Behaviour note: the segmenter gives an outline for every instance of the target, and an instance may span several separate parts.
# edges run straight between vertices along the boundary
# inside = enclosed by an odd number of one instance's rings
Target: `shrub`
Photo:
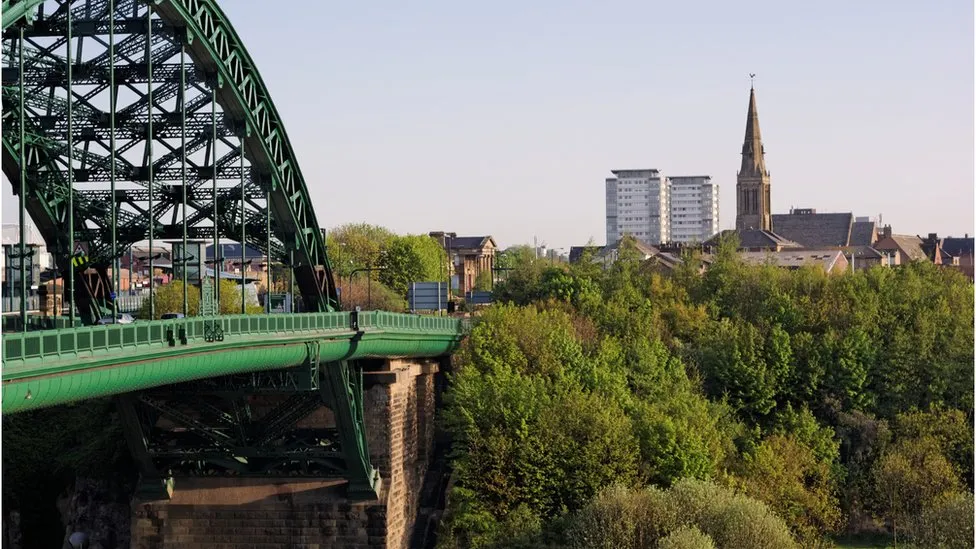
[[[567,535],[573,547],[590,549],[603,548],[639,549],[653,547],[656,542],[678,526],[677,510],[667,493],[652,486],[641,490],[630,490],[619,485],[604,490],[576,515],[569,528]]]
[[[974,535],[974,502],[972,493],[966,492],[949,495],[931,508],[924,510],[915,525],[915,541],[922,547],[942,549],[971,548]]]
[[[604,491],[575,515],[567,533],[569,545],[577,549],[647,549],[657,547],[726,547],[740,549],[788,549],[797,547],[787,526],[763,503],[708,482],[690,479],[677,481],[667,492],[652,488],[636,491],[615,487]]]
[[[405,300],[388,287],[375,280],[368,282],[365,276],[355,277],[351,283],[347,280],[343,281],[340,298],[342,309],[348,311],[354,310],[358,306],[363,310],[381,310],[397,312],[403,312],[406,308]]]
[[[714,541],[695,526],[684,526],[674,531],[659,542],[658,549],[715,549]]]

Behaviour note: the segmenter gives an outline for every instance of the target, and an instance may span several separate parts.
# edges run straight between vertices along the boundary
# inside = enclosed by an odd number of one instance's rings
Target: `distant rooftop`
[[[791,268],[797,268],[809,265],[818,265],[828,272],[832,271],[837,262],[841,260],[844,256],[840,250],[784,250],[777,252],[739,252],[739,256],[748,264],[759,265],[770,263],[778,267]]]
[[[645,173],[649,175],[655,175],[660,173],[658,169],[646,168],[640,169],[621,169],[611,170],[611,173],[619,177],[626,177],[631,174],[640,173]]]

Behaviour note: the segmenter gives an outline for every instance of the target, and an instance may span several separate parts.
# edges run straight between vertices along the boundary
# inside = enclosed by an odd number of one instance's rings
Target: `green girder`
[[[246,372],[272,370],[303,366],[310,358],[310,349],[319,349],[317,360],[320,364],[366,358],[447,356],[458,347],[466,329],[463,320],[383,312],[362,312],[358,314],[358,326],[351,328],[356,313],[333,312],[312,314],[238,315],[206,318],[202,317],[121,325],[104,325],[3,335],[2,411],[7,414],[154,387]],[[223,332],[223,341],[207,342],[205,336],[207,324],[217,321]]]
[[[322,311],[338,308],[338,297],[324,243],[303,176],[285,130],[284,125],[254,64],[241,41],[215,0],[156,0],[156,12],[165,21],[175,26],[185,25],[189,36],[202,38],[190,41],[188,52],[198,65],[216,71],[218,75],[218,101],[227,113],[246,124],[244,133],[245,151],[260,179],[266,177],[280,237],[287,247],[296,250],[295,273],[307,309]]]
[[[177,40],[184,42],[189,60],[202,72],[222,110],[221,141],[228,131],[241,139],[251,178],[248,189],[268,191],[273,234],[284,245],[270,244],[277,259],[283,261],[294,251],[292,266],[306,312],[338,310],[338,295],[323,239],[304,179],[280,117],[251,58],[217,3],[211,0],[152,0],[149,4],[163,23],[176,31]],[[3,28],[7,30],[23,19],[29,26],[43,0],[4,0]],[[106,226],[102,216],[79,207],[84,202],[76,200],[78,239],[94,231],[110,231],[111,222]],[[246,216],[247,245],[264,250],[269,239],[262,220],[251,211]],[[146,219],[137,209],[135,221],[119,218],[119,250],[144,237],[146,227],[137,228],[138,219]],[[236,241],[242,230],[235,208],[227,208],[220,199],[218,219],[222,234]],[[79,114],[85,109],[80,100],[76,105],[76,135],[80,127],[90,133],[79,135],[79,143],[97,136],[104,140],[105,130]],[[30,175],[28,185],[52,188],[64,186],[58,167]],[[137,118],[145,113],[119,111],[117,134],[132,139]],[[170,166],[177,157],[170,151],[153,162],[157,178],[172,178],[176,170]],[[203,123],[204,115],[192,112],[189,118],[187,148],[194,151],[203,144],[199,137],[190,138],[189,132]],[[158,239],[178,237],[160,226],[160,214],[173,203],[162,197],[155,207]],[[103,170],[106,159],[85,150],[79,149],[75,157]],[[120,178],[140,184],[142,172],[132,171],[120,155],[117,165],[133,173],[120,172]],[[239,166],[217,164],[219,179],[241,176]],[[188,219],[189,238],[212,238],[212,228],[192,226]],[[31,132],[41,144],[47,135],[64,136],[63,126]],[[85,191],[90,203],[108,209],[105,192]],[[200,219],[200,213],[213,210],[206,200],[194,202],[194,225]],[[175,67],[169,63],[153,74],[163,82],[173,77]],[[116,51],[138,52],[139,40],[119,41]],[[168,83],[158,90],[157,102],[176,93],[178,86]],[[57,65],[57,60],[43,59],[47,63],[29,67],[36,79],[39,70]],[[102,253],[91,253],[92,263],[108,265],[112,258]],[[64,235],[41,230],[51,247]],[[13,181],[19,162],[5,162],[5,170]],[[213,175],[209,173],[190,173],[195,186]],[[162,62],[172,51],[154,49],[151,54]],[[137,194],[122,190],[115,199],[126,201]],[[40,228],[57,224],[56,220],[35,219]],[[78,70],[75,80],[91,78],[95,73]],[[106,175],[93,171],[91,181],[103,181]],[[135,81],[146,81],[145,75],[129,71]],[[58,116],[46,116],[50,123],[64,125]],[[31,211],[32,216],[51,217],[47,211]],[[4,143],[7,151],[17,151],[17,143]],[[49,109],[63,108],[52,96]],[[41,35],[57,37],[47,26]],[[98,248],[104,248],[106,238],[97,238]],[[164,33],[154,32],[154,45]],[[49,156],[59,151],[45,146]],[[98,315],[83,315],[91,323]],[[173,131],[161,123],[161,132]],[[85,226],[86,220],[102,230]],[[119,215],[132,214],[118,207]],[[195,74],[187,83],[199,81]],[[259,207],[248,199],[251,209]]]

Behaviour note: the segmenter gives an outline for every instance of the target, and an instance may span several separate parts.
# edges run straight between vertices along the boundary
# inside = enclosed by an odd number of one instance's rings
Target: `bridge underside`
[[[139,427],[127,426],[130,436],[151,431],[154,438],[144,445],[143,457],[155,467],[177,464],[168,494],[160,500],[158,488],[141,492],[133,503],[131,546],[142,549],[259,547],[406,548],[410,542],[433,444],[437,389],[444,381],[438,373],[444,361],[430,359],[364,360],[348,366],[348,372],[361,372],[365,431],[369,434],[369,461],[376,465],[377,489],[373,497],[336,477],[342,465],[342,440],[335,444],[337,417],[323,402],[331,398],[330,391],[294,389],[304,381],[275,371],[262,378],[265,391],[240,390],[244,378],[231,376],[203,384],[191,383],[126,396],[129,418],[151,414],[156,424],[150,428],[147,417],[138,417]],[[299,410],[312,410],[296,421],[303,412],[290,413],[283,403],[291,400]],[[246,419],[219,418],[233,412]],[[263,465],[270,473],[250,474]],[[255,456],[242,465],[241,453]]]
[[[309,360],[304,366],[287,370],[265,371],[206,379],[117,396],[117,401],[127,443],[140,469],[141,479],[137,495],[145,500],[170,497],[174,478],[204,476],[283,478],[309,477],[345,479],[348,483],[347,497],[353,500],[377,498],[379,475],[370,464],[363,417],[362,361],[346,361],[322,364]],[[311,350],[309,357],[318,356],[318,350]]]

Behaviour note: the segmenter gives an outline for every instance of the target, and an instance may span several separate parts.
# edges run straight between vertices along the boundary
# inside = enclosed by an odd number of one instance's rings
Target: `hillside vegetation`
[[[456,480],[439,538],[440,548],[541,547],[827,547],[832,534],[876,530],[928,547],[970,547],[973,536],[973,284],[956,272],[922,263],[829,276],[814,268],[790,270],[742,265],[731,246],[724,246],[704,275],[693,255],[673,274],[626,254],[608,269],[585,261],[568,267],[522,258],[495,292],[499,302],[480,315],[456,362],[442,423],[453,438],[452,457]]]

